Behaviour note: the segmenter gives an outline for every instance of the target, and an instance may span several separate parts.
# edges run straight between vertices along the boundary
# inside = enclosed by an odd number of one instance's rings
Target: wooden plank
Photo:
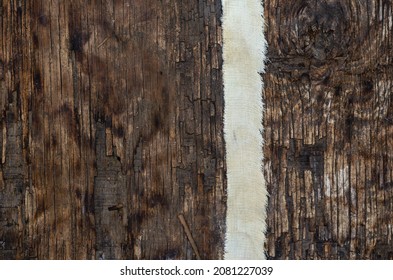
[[[268,64],[264,77],[266,93],[265,133],[266,143],[265,150],[268,186],[270,197],[268,212],[268,240],[266,248],[269,258],[276,259],[393,259],[392,229],[393,217],[393,171],[392,151],[393,147],[392,58],[392,1],[301,1],[267,0],[265,4],[265,18],[267,22]]]
[[[0,259],[9,259],[20,258],[24,257],[25,237],[24,224],[26,220],[25,213],[24,201],[28,179],[27,164],[28,152],[27,154],[28,132],[27,128],[28,118],[28,97],[31,92],[31,83],[27,82],[31,79],[31,63],[28,59],[29,55],[30,39],[29,17],[23,16],[27,8],[19,6],[14,1],[2,1],[0,8],[1,19],[0,26],[1,31],[0,42],[0,107],[1,113],[0,120],[2,133],[0,142],[2,159],[0,166],[1,171],[0,188]]]
[[[1,219],[2,224],[0,238],[6,245],[0,247],[0,258],[77,259],[195,259],[192,247],[177,216],[183,212],[202,259],[219,259],[223,254],[225,199],[225,168],[222,126],[223,106],[221,60],[220,2],[211,0],[195,1],[168,0],[164,1],[144,0],[43,1],[2,1],[1,70],[1,118],[3,162],[1,166],[2,177],[0,181]],[[13,224],[3,228],[4,222]]]

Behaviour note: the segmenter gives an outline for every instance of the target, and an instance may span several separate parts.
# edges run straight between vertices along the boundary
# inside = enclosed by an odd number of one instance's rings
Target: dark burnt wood
[[[194,259],[195,255],[177,215],[184,214],[202,259],[217,259],[222,257],[224,234],[225,193],[224,150],[222,130],[223,100],[221,45],[221,2],[212,0],[198,1],[170,0],[166,1],[140,0],[42,1],[1,1],[0,72],[1,92],[0,147],[2,159],[0,169],[0,259]]]
[[[271,259],[393,259],[393,253],[393,105],[392,84],[393,80],[392,1],[343,1],[265,0],[265,12],[268,47],[268,61],[265,79],[265,100],[266,104],[265,123],[265,163],[269,194],[267,254]]]

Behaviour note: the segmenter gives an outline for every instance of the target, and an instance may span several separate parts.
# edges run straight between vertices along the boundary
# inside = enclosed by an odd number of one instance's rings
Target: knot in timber
[[[311,64],[318,66],[328,64],[333,58],[345,56],[349,40],[345,35],[345,31],[348,27],[349,22],[347,10],[348,9],[342,1],[333,0],[321,1],[303,1],[294,1],[291,9],[288,28],[290,36],[289,40],[295,44],[295,48],[291,48],[297,52],[292,55],[304,56],[310,59]]]

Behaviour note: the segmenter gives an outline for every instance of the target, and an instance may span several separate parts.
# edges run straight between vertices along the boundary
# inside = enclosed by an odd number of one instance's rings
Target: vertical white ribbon
[[[262,124],[263,112],[262,90],[263,86],[260,74],[264,69],[264,63],[266,43],[264,35],[263,4],[260,0],[223,0],[223,64],[224,98],[225,107],[224,112],[224,130],[226,146],[227,178],[228,190],[225,250],[225,259],[265,259],[264,245],[266,225],[265,220],[266,216],[267,194],[262,166],[263,156]]]

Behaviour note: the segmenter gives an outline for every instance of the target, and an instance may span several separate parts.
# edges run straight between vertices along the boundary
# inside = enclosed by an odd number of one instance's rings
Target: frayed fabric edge
[[[245,1],[231,0],[223,0],[223,69],[224,91],[224,134],[226,149],[227,177],[227,209],[224,259],[265,259],[264,247],[266,226],[267,191],[262,167],[263,157],[262,119],[264,106],[262,96],[263,83],[260,74],[264,69],[264,64],[266,44],[264,33],[263,5],[260,0],[249,0]]]

